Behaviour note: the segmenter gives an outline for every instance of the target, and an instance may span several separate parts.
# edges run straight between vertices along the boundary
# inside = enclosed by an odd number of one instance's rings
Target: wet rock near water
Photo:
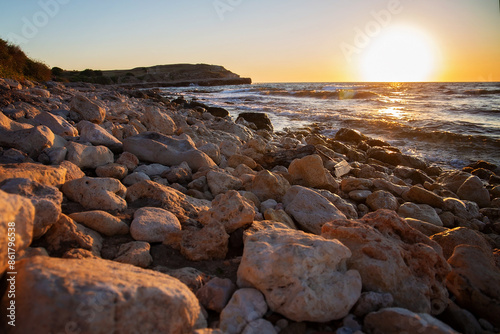
[[[227,110],[180,98],[173,100],[154,91],[138,91],[120,88],[54,83],[41,84],[0,80],[0,233],[6,236],[14,221],[18,275],[16,301],[18,319],[30,319],[13,328],[0,323],[2,333],[64,332],[70,322],[75,332],[98,333],[137,331],[143,333],[401,333],[497,333],[500,328],[498,321],[500,293],[495,282],[500,281],[500,179],[498,167],[481,160],[461,170],[445,169],[403,152],[383,140],[369,137],[353,129],[339,129],[332,139],[319,133],[315,128],[275,133],[271,120],[265,113],[242,113],[234,121]],[[0,271],[6,273],[9,245],[6,238],[0,242]],[[100,306],[92,321],[85,321],[78,312]]]

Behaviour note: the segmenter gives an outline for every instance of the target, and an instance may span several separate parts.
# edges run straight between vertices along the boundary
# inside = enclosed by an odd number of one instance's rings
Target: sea
[[[482,82],[480,83],[268,83],[232,86],[201,87],[195,86],[164,89],[164,95],[169,96],[181,95],[188,99],[195,99],[211,106],[223,107],[230,112],[231,117],[236,118],[240,112],[264,112],[268,114],[276,131],[296,130],[313,127],[325,136],[333,137],[340,128],[348,128],[355,129],[371,137],[382,139],[399,148],[402,152],[422,157],[430,163],[444,167],[461,168],[477,160],[484,160],[500,166],[500,82]]]

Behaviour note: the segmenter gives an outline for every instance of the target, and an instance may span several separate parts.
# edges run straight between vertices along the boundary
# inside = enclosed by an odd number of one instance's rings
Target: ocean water
[[[484,160],[500,165],[500,83],[484,82],[486,83],[295,83],[257,84],[237,86],[166,88],[165,95],[183,95],[187,98],[194,98],[209,105],[222,107],[228,110],[232,117],[237,117],[238,113],[247,111],[266,112],[270,117],[276,130],[296,129],[314,125],[326,136],[334,136],[338,129],[346,127],[358,130],[369,136],[382,139],[400,148],[403,152],[420,156],[432,163],[459,168],[477,160]]]

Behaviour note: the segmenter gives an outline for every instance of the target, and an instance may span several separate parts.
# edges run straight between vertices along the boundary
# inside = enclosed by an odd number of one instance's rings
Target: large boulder
[[[259,130],[266,130],[272,132],[273,132],[274,129],[271,121],[266,113],[248,112],[243,112],[238,115],[237,121],[236,119],[237,124],[240,119],[243,119],[248,122],[251,123],[255,124],[256,128]]]
[[[253,321],[262,318],[268,308],[267,304],[262,293],[257,290],[248,288],[236,290],[228,304],[222,311],[220,317],[220,329],[227,334],[238,334],[242,333],[246,326]]]
[[[398,213],[401,217],[417,219],[426,222],[433,224],[437,226],[443,226],[441,219],[435,210],[430,206],[426,204],[418,204],[407,202],[402,205],[398,208]]]
[[[227,172],[223,170],[211,170],[206,174],[207,182],[208,186],[211,192],[215,196],[224,193],[230,190],[238,190],[242,187],[243,183],[240,179],[233,176]]]
[[[130,227],[130,234],[135,240],[153,243],[154,242],[163,242],[168,233],[179,232],[181,231],[181,224],[175,215],[168,211],[161,208],[149,207],[142,207],[135,212],[133,220]]]
[[[66,333],[70,328],[72,332],[91,333],[192,333],[193,329],[206,326],[206,322],[200,311],[199,303],[193,293],[182,283],[167,275],[129,265],[98,259],[61,259],[37,256],[18,262],[16,285],[16,315],[18,320],[15,327],[8,326],[4,330],[8,333]],[[6,293],[1,303],[7,308],[8,299]],[[24,322],[20,319],[31,319]]]
[[[323,162],[320,156],[316,154],[293,160],[288,169],[288,170],[294,181],[294,183],[307,187],[328,189],[334,191],[340,187],[328,170],[323,167]]]
[[[202,224],[207,225],[213,222],[218,222],[223,225],[227,233],[231,233],[240,228],[250,224],[254,221],[255,216],[257,213],[253,205],[236,191],[232,190],[224,194],[218,195],[212,202],[212,208],[199,214],[199,220]]]
[[[44,125],[50,128],[53,133],[62,136],[67,136],[74,137],[78,135],[78,130],[72,125],[62,117],[45,111],[43,111],[35,117],[34,121],[40,125]]]
[[[38,156],[44,149],[52,147],[56,138],[54,134],[47,126],[42,125],[34,127],[15,131],[11,131],[4,128],[0,127],[0,146],[14,148],[22,151],[34,158]]]
[[[324,224],[335,219],[346,219],[345,215],[327,199],[314,191],[310,189],[300,186],[292,186],[287,192],[283,199],[286,213],[293,217],[300,226],[307,231],[316,234],[321,234],[321,229]]]
[[[27,178],[45,185],[59,187],[64,184],[66,179],[67,169],[63,167],[51,166],[46,166],[41,164],[31,163],[21,163],[17,164],[6,164],[0,165],[0,181],[12,178]]]
[[[35,181],[29,179],[19,178],[7,179],[0,183],[0,189],[8,193],[20,195],[30,200],[35,208],[35,217],[33,229],[33,238],[37,239],[40,237],[58,220],[61,213],[61,206],[63,198],[63,195],[56,187],[44,185]]]
[[[111,211],[116,210],[121,211],[127,208],[127,204],[124,198],[126,193],[127,189],[119,180],[108,178],[98,178],[84,177],[82,178],[66,182],[62,188],[63,193],[71,200],[80,204],[85,208],[89,210],[100,210]]]
[[[279,174],[271,172],[267,170],[262,170],[254,177],[248,190],[252,192],[258,197],[260,201],[271,199],[281,202],[288,189],[290,188],[290,183],[286,179],[286,178]]]
[[[153,181],[142,181],[134,184],[128,188],[126,197],[128,202],[132,203],[139,200],[149,200],[151,205],[150,206],[160,207],[174,214],[182,224],[190,218],[197,218],[199,213],[207,210],[211,207],[211,203],[206,200],[201,200],[188,196],[173,188],[165,186]]]
[[[453,254],[456,247],[462,245],[468,245],[475,246],[479,247],[488,253],[492,253],[492,248],[485,237],[483,237],[481,233],[468,228],[460,227],[456,227],[458,228],[451,229],[432,235],[430,238],[436,242],[442,247],[444,256],[448,260]]]
[[[444,283],[446,275],[450,272],[449,266],[443,256],[440,246],[423,234],[412,228],[394,212],[387,210],[379,210],[358,220],[336,220],[324,225],[322,236],[328,239],[337,239],[351,250],[353,256],[346,262],[350,268],[358,270],[362,278],[364,291],[387,292],[392,294],[396,306],[403,307],[416,312],[439,314],[447,307],[448,293]]]
[[[496,266],[492,252],[488,252],[478,246],[460,245],[455,248],[453,255],[448,261],[451,266],[452,270],[447,277],[447,286],[456,298],[457,304],[473,312],[477,317],[486,319],[498,327],[500,326],[500,319],[498,316],[500,313],[500,286],[496,283],[500,282],[500,269]]]
[[[126,138],[123,142],[123,150],[132,153],[138,157],[142,161],[154,162],[169,166],[173,166],[180,165],[183,161],[187,162],[190,168],[195,171],[202,167],[214,167],[215,163],[204,153],[197,149],[190,141],[178,139],[155,132],[145,132],[138,135]]]
[[[369,333],[397,334],[404,333],[415,334],[419,333],[434,334],[459,334],[446,324],[426,313],[415,313],[403,308],[385,308],[379,311],[371,313],[366,316],[364,322],[365,330]]]
[[[121,151],[122,147],[122,143],[112,135],[99,125],[92,123],[88,121],[82,120],[77,124],[77,128],[80,133],[80,141],[85,142],[89,142],[95,146],[105,146],[114,151]]]
[[[96,168],[114,162],[114,156],[112,151],[105,146],[89,146],[81,144],[74,142],[70,142],[66,145],[67,151],[67,160],[73,163],[82,169],[89,168]]]
[[[129,233],[129,226],[120,219],[112,215],[107,212],[99,210],[95,210],[93,211],[76,212],[69,215],[69,217],[77,222],[106,236],[124,235]]]
[[[76,122],[83,120],[98,124],[102,123],[104,121],[106,114],[106,110],[97,103],[93,101],[82,95],[75,95],[72,99],[70,103],[70,117]]]
[[[467,200],[475,202],[481,207],[487,207],[490,203],[490,195],[488,190],[484,186],[481,180],[476,176],[470,176],[459,188],[457,191],[457,195],[463,200]]]
[[[327,240],[321,237],[299,231],[288,229],[273,228],[262,230],[246,238],[243,256],[238,271],[238,286],[243,287],[254,287],[263,293],[271,310],[277,312],[294,321],[306,321],[325,322],[342,318],[347,315],[360,296],[362,283],[359,273],[355,270],[346,269],[345,261],[352,255],[349,249],[336,240]]]
[[[151,106],[147,107],[140,120],[144,124],[148,131],[157,132],[166,135],[171,135],[175,134],[176,128],[175,123],[170,116],[160,110],[156,107]]]
[[[30,246],[33,238],[33,228],[35,216],[35,209],[30,200],[18,195],[9,194],[1,190],[0,191],[0,223],[0,253],[0,274],[1,276],[10,265],[14,265],[10,270],[11,271],[17,270],[17,265],[14,264],[16,254]],[[15,249],[15,255],[7,249]]]

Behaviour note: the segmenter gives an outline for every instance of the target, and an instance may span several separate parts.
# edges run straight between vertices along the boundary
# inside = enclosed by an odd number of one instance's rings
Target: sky
[[[44,62],[51,67],[57,66],[68,70],[99,69],[120,69],[176,63],[204,63],[221,65],[244,77],[251,77],[254,82],[337,82],[372,81],[500,81],[500,0],[223,0],[135,0],[26,0],[20,1],[0,0],[0,37],[18,45],[31,57]]]

